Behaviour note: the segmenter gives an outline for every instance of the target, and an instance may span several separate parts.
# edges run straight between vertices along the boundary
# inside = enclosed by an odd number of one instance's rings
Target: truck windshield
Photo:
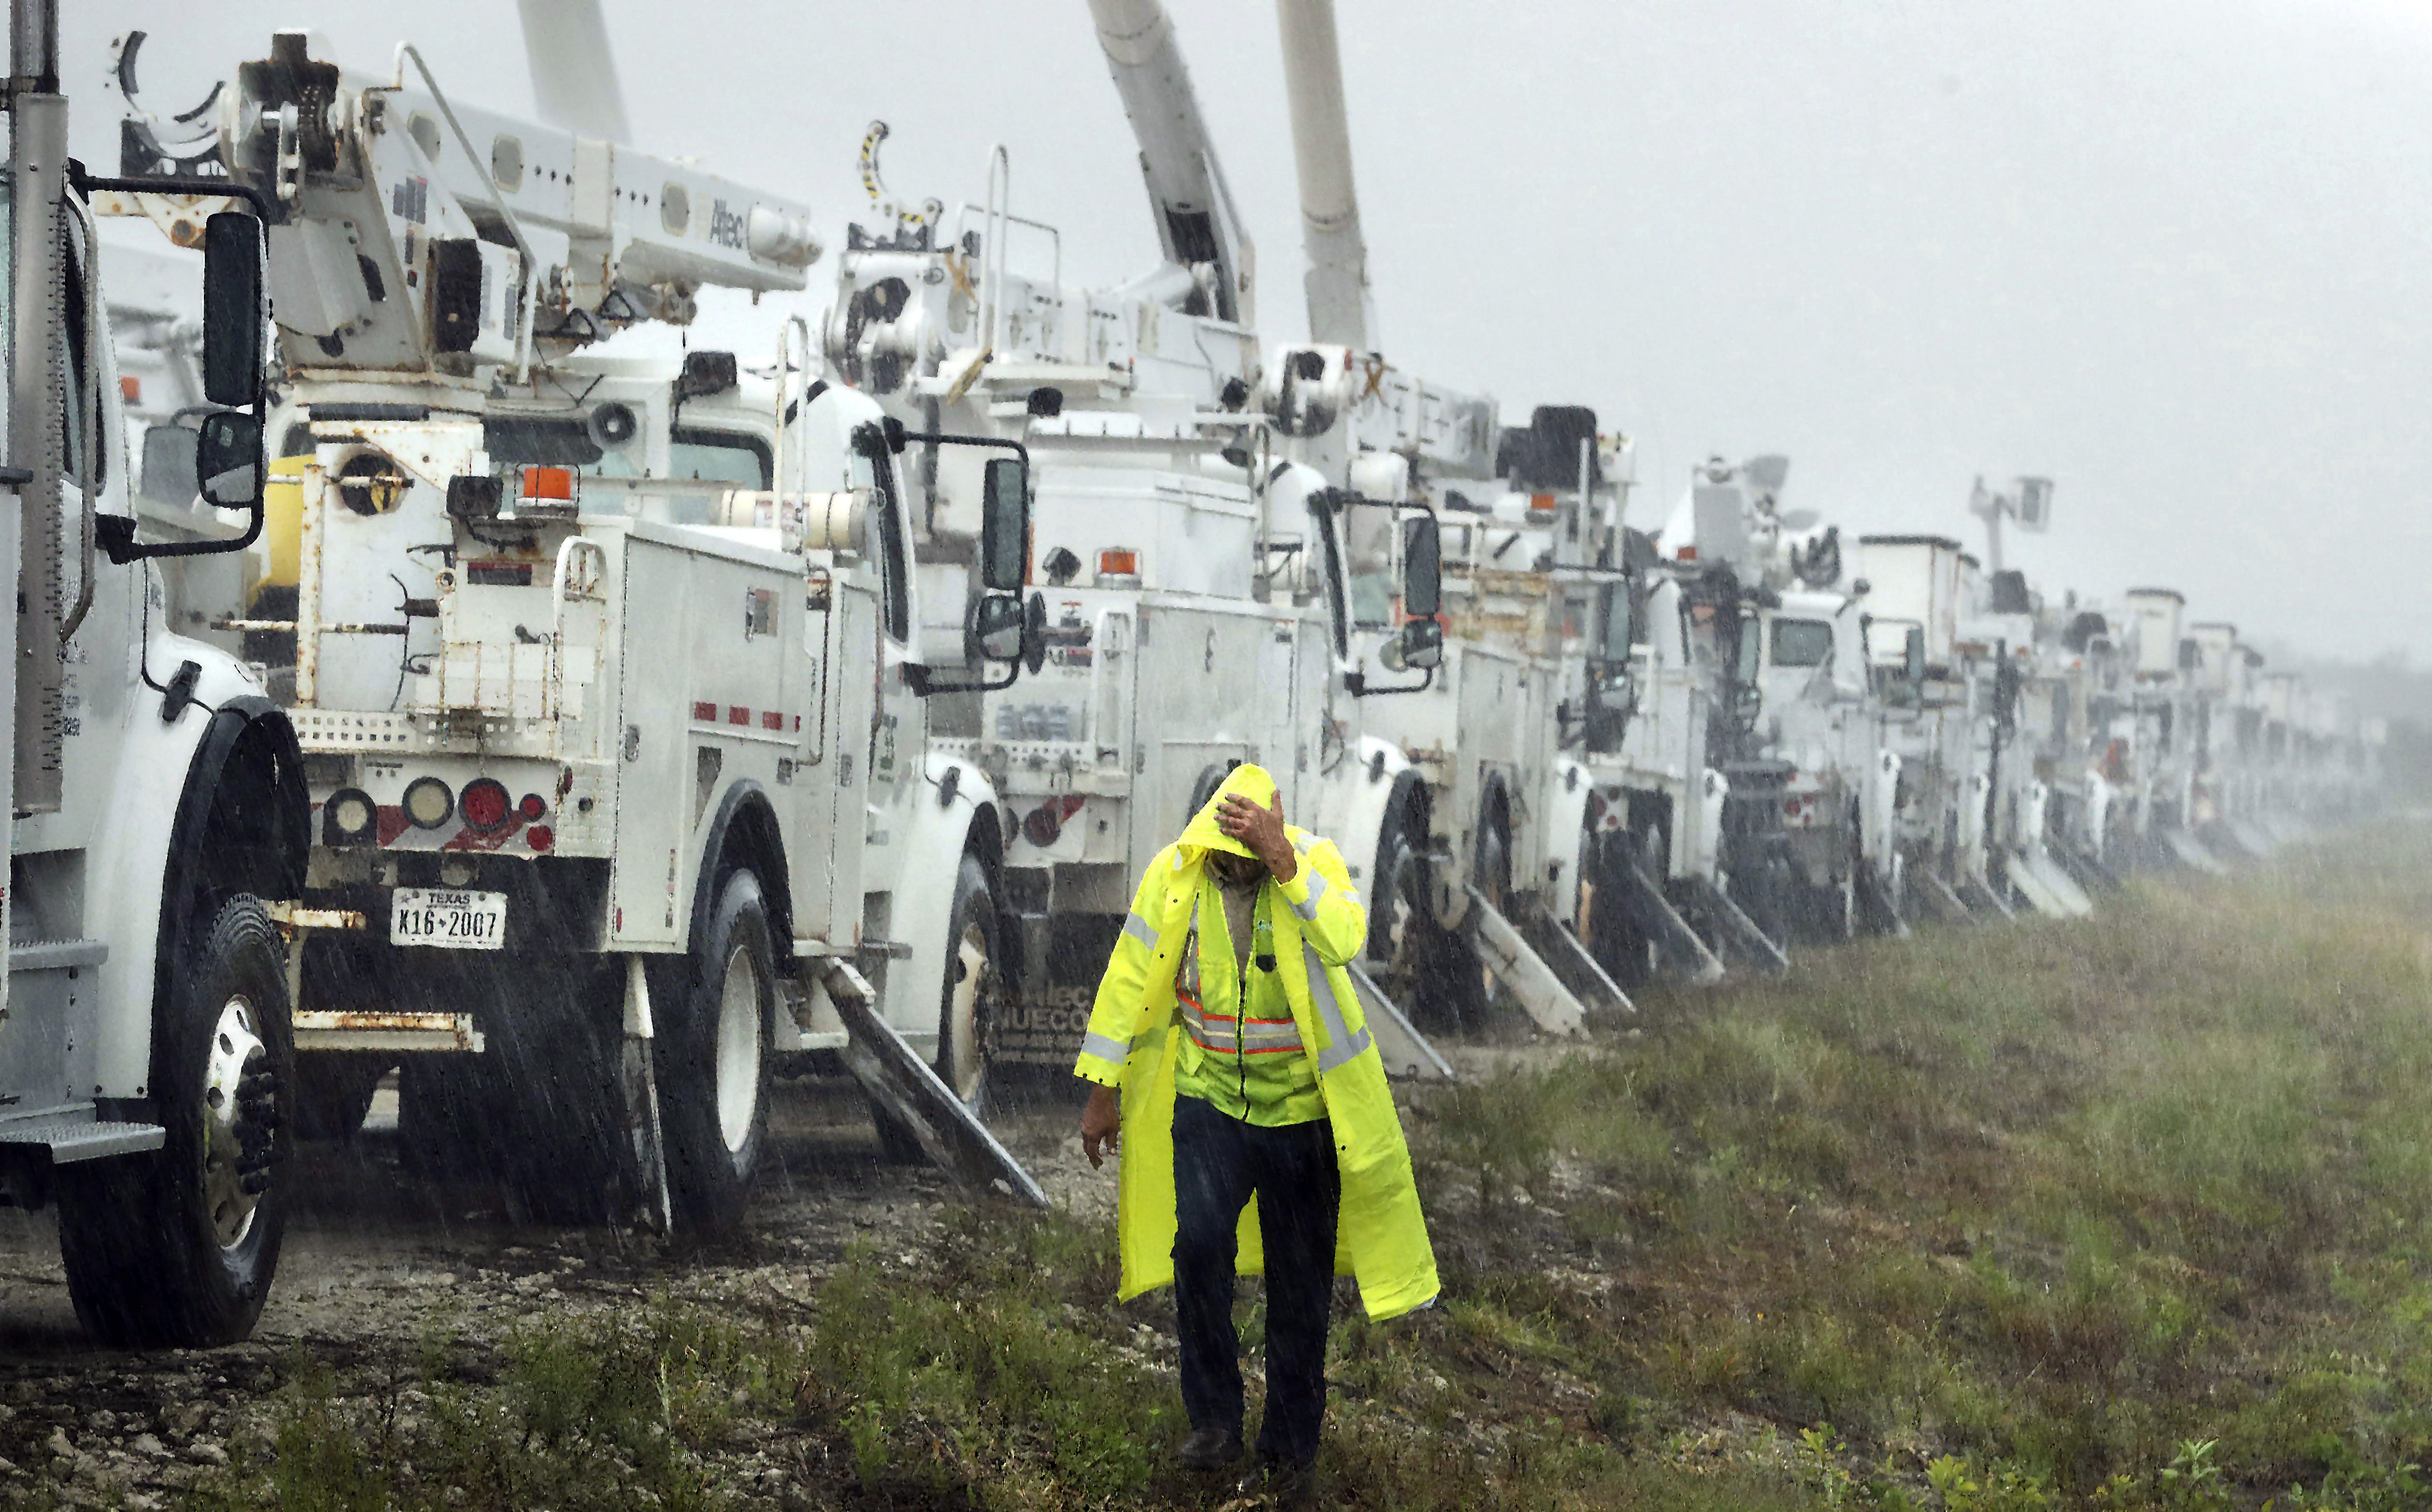
[[[1832,626],[1827,621],[1778,618],[1772,624],[1770,662],[1774,667],[1805,668],[1824,665],[1831,660],[1833,641]]]

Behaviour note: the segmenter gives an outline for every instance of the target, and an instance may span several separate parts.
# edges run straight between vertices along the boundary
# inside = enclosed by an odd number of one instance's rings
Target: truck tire
[[[1643,918],[1630,862],[1636,844],[1626,831],[1590,837],[1585,854],[1594,889],[1585,940],[1589,952],[1616,983],[1627,989],[1643,985],[1652,974],[1652,937]]]
[[[768,1093],[775,1057],[771,1031],[777,1005],[777,973],[772,933],[761,886],[752,871],[738,868],[724,880],[703,937],[696,941],[684,990],[667,998],[670,1010],[658,1026],[656,1065],[669,1193],[677,1224],[696,1231],[730,1228],[740,1222],[766,1140]]]
[[[936,1074],[975,1116],[985,1118],[993,1108],[998,1072],[991,1054],[998,1009],[1002,1001],[1002,925],[985,868],[977,857],[966,854],[958,869],[941,989]],[[918,1165],[928,1158],[915,1135],[873,1101],[870,1108],[884,1160],[892,1165]]]
[[[1002,991],[1002,930],[994,894],[979,858],[966,854],[958,868],[942,988],[937,1072],[972,1114],[984,1116],[992,1105],[995,1091],[992,1051]]]
[[[206,1348],[244,1339],[258,1319],[277,1267],[290,1203],[287,1184],[276,1179],[293,1136],[283,1127],[296,1072],[281,939],[260,900],[241,893],[219,905],[172,965],[153,1033],[148,1117],[165,1130],[164,1146],[155,1151],[60,1167],[57,1193],[62,1258],[76,1312],[88,1333],[104,1343],[124,1348]]]
[[[1411,1002],[1419,975],[1420,933],[1428,924],[1424,833],[1406,806],[1395,809],[1381,828],[1370,886],[1366,956],[1376,975],[1400,1002]]]

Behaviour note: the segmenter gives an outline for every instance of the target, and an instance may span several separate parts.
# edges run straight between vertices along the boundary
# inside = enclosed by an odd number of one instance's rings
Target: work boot
[[[1314,1460],[1282,1460],[1262,1453],[1236,1487],[1241,1496],[1260,1498],[1259,1504],[1282,1512],[1297,1512],[1316,1505],[1316,1475]]]
[[[1186,1470],[1198,1472],[1219,1471],[1228,1468],[1238,1460],[1242,1451],[1242,1441],[1239,1433],[1216,1429],[1195,1429],[1184,1440],[1177,1453],[1178,1462]]]

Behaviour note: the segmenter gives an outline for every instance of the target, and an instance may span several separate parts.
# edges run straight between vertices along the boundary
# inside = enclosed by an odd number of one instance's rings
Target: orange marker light
[[[1102,549],[1098,557],[1098,574],[1103,577],[1121,576],[1137,576],[1139,572],[1139,554],[1136,549],[1121,548]]]
[[[574,496],[573,471],[565,467],[529,466],[523,469],[523,496],[530,499],[556,501],[571,501]]]

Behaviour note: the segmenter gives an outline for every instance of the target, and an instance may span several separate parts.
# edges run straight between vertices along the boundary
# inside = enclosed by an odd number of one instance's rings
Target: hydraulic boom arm
[[[1288,104],[1302,205],[1308,309],[1311,341],[1363,350],[1372,348],[1374,326],[1364,244],[1360,227],[1332,0],[1277,0]]]
[[[1254,326],[1253,249],[1235,210],[1170,20],[1157,0],[1089,0],[1101,44],[1136,136],[1162,250],[1169,263],[1191,272],[1194,286],[1182,304],[1187,312]]]

